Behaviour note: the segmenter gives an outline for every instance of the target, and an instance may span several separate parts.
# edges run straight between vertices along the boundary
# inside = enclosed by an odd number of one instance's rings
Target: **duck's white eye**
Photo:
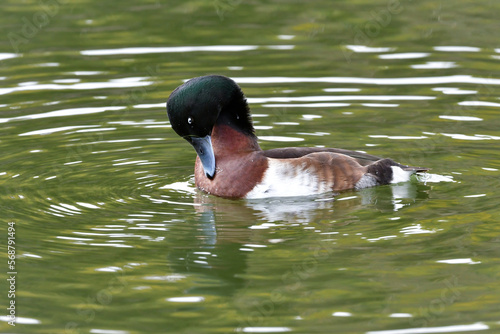
[[[192,117],[188,117],[187,121],[188,123],[188,124],[192,125],[193,123],[193,118]]]

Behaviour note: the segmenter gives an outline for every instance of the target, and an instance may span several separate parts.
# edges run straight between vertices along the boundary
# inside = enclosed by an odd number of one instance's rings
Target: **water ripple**
[[[108,49],[86,50],[80,51],[81,55],[94,56],[119,55],[144,54],[167,53],[203,52],[238,52],[255,50],[262,47],[270,49],[293,49],[294,45],[270,45],[266,46],[252,45],[213,45],[211,46],[189,46],[167,47],[137,47],[113,49]]]
[[[237,328],[235,331],[237,332],[250,333],[276,333],[291,332],[292,330],[291,328],[287,327],[245,327],[241,328]]]
[[[458,66],[455,62],[449,62],[445,61],[439,62],[435,61],[431,61],[424,64],[417,64],[411,65],[410,64],[411,68],[418,69],[443,69],[454,68]]]
[[[121,106],[106,106],[104,107],[93,107],[75,108],[65,109],[36,114],[26,115],[9,118],[0,118],[0,123],[3,123],[11,121],[24,120],[38,119],[54,117],[59,117],[80,115],[87,114],[99,113],[103,112],[108,111],[122,110],[126,108]]]
[[[369,135],[370,138],[386,138],[396,140],[405,140],[412,139],[410,140],[425,139],[429,137],[425,136],[397,136],[379,135]]]
[[[82,125],[80,126],[68,126],[53,128],[37,130],[19,134],[19,136],[44,135],[49,134],[51,134],[56,132],[60,132],[70,130],[85,128],[100,127],[97,125]]]
[[[422,58],[430,56],[430,53],[417,52],[413,52],[411,53],[401,53],[389,54],[379,55],[378,57],[381,59],[413,59]]]
[[[36,324],[40,324],[42,323],[40,320],[32,318],[29,318],[16,316],[16,320],[15,322],[16,324],[31,325]],[[7,322],[11,321],[11,318],[8,316],[0,316],[0,321],[4,321]]]
[[[346,47],[354,52],[359,53],[375,53],[390,52],[395,50],[395,48],[387,47],[371,47],[363,45],[346,45]]]
[[[441,133],[441,135],[452,138],[452,139],[465,140],[500,140],[499,136],[476,134],[472,136],[463,134],[455,134],[445,133]]]
[[[3,60],[14,58],[18,56],[17,54],[11,53],[0,53],[0,61]]]
[[[461,101],[463,102],[459,102],[458,105],[465,106],[479,106],[496,107],[500,107],[500,103],[491,102],[485,101]]]
[[[470,258],[457,258],[459,259],[454,259],[440,260],[436,261],[437,263],[454,264],[479,264],[482,262],[480,261],[474,261]]]
[[[482,121],[483,119],[481,118],[469,116],[460,116],[444,115],[440,115],[439,118],[442,119],[446,119],[460,121]]]
[[[295,101],[300,102],[312,102],[335,101],[358,100],[390,101],[401,100],[432,100],[437,97],[431,96],[405,95],[337,95],[330,96],[326,95],[324,96],[310,96],[288,97],[280,97],[258,98],[249,98],[246,100],[250,103],[258,103],[281,102],[291,102]]]
[[[467,75],[452,75],[448,76],[422,77],[383,78],[344,77],[247,77],[231,78],[241,84],[256,84],[301,83],[327,83],[350,84],[383,85],[427,85],[438,84],[463,83],[485,85],[500,85],[500,79],[492,78],[480,78]]]
[[[329,108],[342,107],[346,107],[352,105],[349,103],[308,103],[290,104],[278,103],[275,103],[271,104],[262,104],[262,107],[277,108],[293,107],[304,108]]]
[[[414,334],[437,333],[447,333],[466,332],[473,331],[486,330],[490,328],[489,326],[480,322],[478,323],[463,325],[458,325],[435,327],[410,328],[390,330],[370,331],[366,332],[366,334]]]
[[[3,95],[15,92],[24,91],[58,90],[87,90],[111,88],[127,88],[148,86],[154,83],[151,81],[145,81],[147,77],[137,77],[133,78],[128,78],[110,79],[109,81],[101,82],[91,82],[68,84],[40,84],[31,82],[27,83],[19,83],[17,87],[0,88],[0,95]]]
[[[261,140],[265,141],[282,142],[295,142],[302,141],[306,140],[304,138],[279,136],[258,136],[258,139]]]
[[[436,46],[433,48],[435,51],[452,52],[480,52],[481,50],[482,49],[477,47],[463,46]]]
[[[447,95],[462,95],[473,94],[477,94],[477,90],[464,90],[459,88],[453,87],[436,87],[431,89],[434,91],[439,91]]]

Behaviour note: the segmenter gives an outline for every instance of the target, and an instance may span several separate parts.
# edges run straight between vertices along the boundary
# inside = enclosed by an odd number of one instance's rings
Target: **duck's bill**
[[[189,137],[188,141],[191,143],[195,150],[202,163],[206,176],[211,179],[214,177],[215,171],[215,158],[211,141],[210,135],[203,137]]]

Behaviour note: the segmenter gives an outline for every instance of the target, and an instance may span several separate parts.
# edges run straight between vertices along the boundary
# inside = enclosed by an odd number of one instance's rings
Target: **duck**
[[[248,103],[242,90],[234,80],[222,75],[207,75],[190,79],[172,91],[166,102],[167,115],[172,129],[194,147],[197,154],[194,170],[194,179],[197,188],[206,193],[220,197],[252,199],[274,197],[307,196],[318,195],[328,192],[338,193],[347,190],[356,190],[381,185],[409,181],[411,174],[425,172],[428,168],[406,166],[389,159],[357,151],[335,148],[311,147],[293,147],[262,150],[255,132]]]

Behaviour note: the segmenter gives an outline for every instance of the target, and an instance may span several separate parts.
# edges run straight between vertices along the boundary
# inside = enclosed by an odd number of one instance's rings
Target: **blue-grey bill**
[[[202,163],[206,176],[211,179],[214,177],[215,171],[215,158],[211,141],[210,135],[203,137],[190,137],[190,141]]]

